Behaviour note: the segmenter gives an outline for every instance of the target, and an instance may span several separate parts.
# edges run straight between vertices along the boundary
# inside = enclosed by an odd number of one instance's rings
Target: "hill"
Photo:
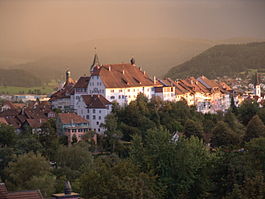
[[[26,87],[41,86],[42,82],[36,77],[28,72],[18,69],[0,69],[0,86],[9,86]]]
[[[35,76],[39,78],[44,82],[48,82],[51,80],[60,80],[64,78],[65,69],[69,68],[74,78],[77,78],[85,73],[88,73],[88,69],[92,62],[95,51],[93,47],[97,47],[97,53],[102,64],[115,63],[129,62],[132,56],[136,59],[136,64],[148,72],[148,74],[163,77],[173,64],[179,64],[187,60],[206,49],[216,44],[217,43],[208,40],[190,39],[166,38],[144,38],[132,39],[122,38],[120,39],[108,39],[94,40],[71,44],[55,44],[55,46],[46,46],[35,48],[34,52],[25,50],[20,52],[3,52],[1,55],[2,59],[0,59],[0,68],[18,69],[22,69],[31,73]]]
[[[254,42],[256,43],[240,44],[233,44],[217,45],[208,49],[200,54],[185,62],[170,69],[166,75],[166,76],[174,79],[178,78],[182,78],[188,76],[195,76],[204,75],[210,78],[214,78],[225,75],[232,76],[249,69],[265,69],[265,42]]]

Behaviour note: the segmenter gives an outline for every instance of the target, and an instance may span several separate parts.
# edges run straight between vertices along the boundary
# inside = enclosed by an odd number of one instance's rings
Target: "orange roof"
[[[93,71],[91,76],[95,76],[99,75],[104,84],[106,88],[116,88],[133,87],[150,86],[154,86],[154,83],[152,79],[150,79],[146,73],[142,71],[136,65],[127,63],[125,64],[112,64],[99,66],[95,67]]]
[[[82,77],[81,76],[75,85],[74,88],[87,88],[88,86],[88,82],[89,84],[90,77],[86,76]]]
[[[88,120],[85,119],[75,113],[59,113],[58,116],[60,120],[63,124],[81,123],[88,123]]]
[[[88,108],[106,108],[106,105],[108,105],[112,103],[108,101],[104,96],[100,95],[82,95],[82,97],[84,101]]]
[[[8,192],[6,187],[4,183],[0,183],[0,198],[3,199],[8,199]]]
[[[45,123],[49,120],[45,119],[27,119],[26,121],[29,125],[31,128],[39,128]]]
[[[4,124],[8,125],[8,123],[4,117],[0,117],[0,124]]]
[[[8,193],[8,199],[43,199],[43,197],[40,191],[38,190],[34,190],[36,191],[21,191]]]

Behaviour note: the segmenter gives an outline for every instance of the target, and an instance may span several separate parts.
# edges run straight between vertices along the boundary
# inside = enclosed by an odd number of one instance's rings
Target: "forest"
[[[180,78],[184,78],[188,76],[193,76],[197,77],[201,75],[204,75],[210,78],[213,78],[225,76],[237,76],[240,72],[244,72],[250,69],[256,69],[264,71],[265,67],[265,59],[264,55],[265,51],[265,42],[254,42],[256,43],[240,44],[227,44],[217,45],[206,50],[198,55],[187,61],[170,69],[166,75],[166,77],[169,77],[173,79]]]
[[[57,136],[55,121],[51,120],[44,125],[40,134],[32,134],[29,128],[17,135],[12,127],[4,125],[0,125],[0,177],[10,191],[40,189],[44,197],[49,197],[54,193],[63,192],[63,186],[66,179],[71,182],[73,191],[80,193],[83,198],[90,199],[149,199],[197,198],[248,199],[261,199],[265,197],[265,108],[259,106],[256,101],[246,100],[238,107],[233,105],[233,97],[230,109],[226,113],[221,112],[214,114],[203,114],[196,111],[196,107],[188,107],[185,101],[173,102],[163,101],[157,98],[149,100],[144,96],[140,94],[135,101],[124,107],[114,103],[112,113],[107,116],[105,124],[101,124],[106,128],[104,137],[99,135],[97,145],[90,139],[94,132],[89,132],[79,144],[73,138],[71,146],[67,146],[67,138],[63,136]]]

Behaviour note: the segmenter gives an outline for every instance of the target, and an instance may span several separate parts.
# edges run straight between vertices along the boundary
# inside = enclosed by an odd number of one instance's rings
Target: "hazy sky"
[[[105,38],[134,37],[169,37],[213,39],[225,39],[235,37],[250,37],[265,38],[265,0],[156,0],[60,0],[0,0],[0,46],[8,49],[18,46],[32,46],[47,45],[55,42],[72,43],[88,40]]]

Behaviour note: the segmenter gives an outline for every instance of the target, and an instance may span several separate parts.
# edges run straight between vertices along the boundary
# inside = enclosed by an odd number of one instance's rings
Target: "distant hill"
[[[78,43],[72,44],[57,45],[53,47],[40,47],[35,49],[35,53],[23,51],[23,55],[18,52],[10,53],[2,53],[2,62],[0,61],[0,68],[17,69],[22,69],[33,74],[44,82],[55,80],[63,79],[66,69],[69,68],[74,78],[77,78],[81,75],[89,73],[89,67],[92,63],[93,57],[95,52],[94,47],[97,47],[97,53],[102,64],[115,63],[120,63],[124,62],[128,63],[132,56],[135,58],[137,66],[141,66],[148,74],[163,77],[172,65],[181,63],[187,60],[206,49],[216,44],[217,43],[208,40],[190,39],[166,38],[148,38],[130,39],[122,38],[120,39],[106,39],[86,41]],[[25,60],[21,59],[25,56]],[[12,62],[16,64],[8,64]]]
[[[265,42],[254,42],[256,43],[240,44],[233,44],[217,45],[212,47],[198,55],[194,57],[190,60],[185,62],[170,69],[166,75],[166,77],[170,77],[174,79],[178,78],[182,78],[188,76],[195,76],[204,75],[210,78],[214,78],[220,76],[225,76],[223,75],[231,76],[249,69],[265,69]]]
[[[0,86],[11,86],[24,87],[28,87],[41,86],[42,82],[36,77],[28,72],[18,69],[0,69]]]

